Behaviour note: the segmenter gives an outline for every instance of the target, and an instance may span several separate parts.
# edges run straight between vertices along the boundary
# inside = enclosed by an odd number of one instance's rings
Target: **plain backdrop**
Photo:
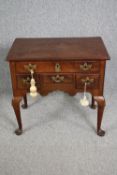
[[[7,53],[13,42],[16,37],[69,37],[92,36],[101,36],[103,39],[110,55],[111,59],[112,60],[107,63],[105,87],[107,91],[111,89],[114,92],[116,92],[116,85],[117,77],[116,70],[117,60],[116,56],[117,44],[117,0],[0,0],[0,91],[2,94],[7,92],[11,92],[11,85],[9,71],[8,63],[5,61]]]
[[[116,114],[117,108],[117,70],[117,0],[0,0],[0,175],[79,175],[117,175],[117,118]],[[21,110],[24,129],[23,135],[18,137],[12,132],[17,128],[17,124],[14,112],[11,103],[12,94],[9,68],[8,64],[5,60],[9,50],[13,42],[16,37],[80,37],[83,36],[101,36],[103,39],[112,60],[107,61],[106,71],[105,88],[106,107],[104,114],[104,119],[101,127],[106,130],[106,136],[101,138],[97,136],[95,132],[96,128],[96,119],[97,111],[89,108],[83,108],[79,103],[81,94],[77,94],[73,97],[61,92],[54,92],[44,97],[38,95],[38,99],[33,99],[28,96],[28,110]]]

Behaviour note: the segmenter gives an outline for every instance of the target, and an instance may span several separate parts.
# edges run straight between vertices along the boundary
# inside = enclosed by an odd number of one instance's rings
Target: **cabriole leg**
[[[16,117],[18,124],[18,129],[15,130],[16,135],[21,135],[22,133],[22,124],[20,110],[20,102],[22,98],[23,97],[14,97],[12,100],[12,104]]]
[[[105,106],[105,100],[103,96],[95,96],[94,99],[97,103],[98,105],[97,121],[97,134],[100,136],[104,136],[105,135],[105,131],[101,129],[101,126],[103,115],[104,110]]]
[[[96,106],[95,101],[93,95],[92,96],[91,105],[89,106],[93,109],[96,109]]]
[[[25,109],[28,107],[27,100],[27,95],[26,94],[23,96],[24,104],[22,104],[22,108]]]

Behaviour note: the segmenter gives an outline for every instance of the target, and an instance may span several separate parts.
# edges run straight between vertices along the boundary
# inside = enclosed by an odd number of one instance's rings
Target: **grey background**
[[[117,0],[0,0],[0,175],[79,175],[111,175],[117,175],[117,119],[116,115],[117,111],[117,95],[116,91],[117,83],[117,72],[116,74],[117,64],[116,52],[117,48]],[[8,63],[4,61],[12,43],[16,37],[67,37],[74,36],[102,36],[111,58],[107,63],[105,86],[106,107],[102,124],[102,128],[106,130],[106,133],[105,137],[101,138],[96,135],[96,120],[97,110],[91,110],[89,107],[85,108],[78,103],[83,95],[79,93],[72,97],[62,92],[54,92],[44,97],[39,95],[35,100],[28,95],[28,110],[21,110],[24,129],[23,135],[19,137],[13,133],[17,126],[15,115],[11,103],[12,93]]]
[[[117,40],[117,0],[19,0],[21,1],[15,0],[0,0],[0,90],[3,94],[11,90],[11,85],[9,72],[8,65],[5,61],[6,56],[10,47],[12,43],[16,37],[68,37],[72,36],[76,37],[83,36],[101,36],[103,39],[111,57],[111,61],[107,64],[106,85],[106,89],[110,89],[115,90],[117,77],[116,70],[116,66],[117,62],[116,58]]]

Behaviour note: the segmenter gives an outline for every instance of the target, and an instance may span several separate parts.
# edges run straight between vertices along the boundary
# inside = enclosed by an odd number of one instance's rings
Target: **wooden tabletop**
[[[57,60],[57,59],[62,60],[60,59],[69,60],[79,60],[86,59],[90,60],[94,59],[103,60],[109,59],[109,56],[101,37],[85,37],[81,38],[16,38],[8,54],[7,59],[9,61],[24,61],[37,60],[35,61],[42,60],[48,60],[52,59]]]

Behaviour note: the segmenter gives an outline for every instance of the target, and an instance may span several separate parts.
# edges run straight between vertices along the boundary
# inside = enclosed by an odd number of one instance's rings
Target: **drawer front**
[[[98,73],[99,71],[99,62],[93,61],[87,61],[89,62],[81,61],[48,61],[44,62],[40,61],[41,62],[17,62],[16,65],[16,72],[19,73],[27,73],[31,70],[29,69],[34,69],[35,72],[42,73],[49,73],[54,72],[58,73],[62,72],[62,73],[66,72],[73,73],[71,72],[88,73]]]
[[[75,72],[76,68],[76,63],[72,61],[73,62],[68,61],[70,62],[65,61],[59,62],[61,61],[52,61],[52,62],[47,61],[45,62],[20,62],[16,63],[16,72],[19,73],[25,73],[29,72],[29,71],[32,65],[32,68],[34,68],[34,71],[40,73],[44,73],[55,72],[59,73],[57,72]]]
[[[86,61],[88,62],[84,61],[81,61],[77,62],[76,66],[77,72],[84,73],[98,73],[99,71],[99,66],[100,68],[99,62],[93,61]]]
[[[70,84],[75,83],[75,75],[73,74],[42,74],[41,77],[41,82],[45,84],[54,84],[52,85],[57,84],[62,84],[60,85],[65,84]]]
[[[41,83],[40,88],[42,92],[47,93],[45,92],[50,92],[56,90],[62,90],[62,91],[70,93],[70,92],[74,91],[75,87],[75,75],[73,74],[67,74],[63,73],[59,74],[50,73],[48,74],[44,74],[40,75]]]
[[[89,74],[85,75],[81,74],[77,74],[76,77],[77,90],[78,89],[84,89],[85,82],[87,85],[87,89],[99,89],[99,82],[100,78],[99,75],[95,74],[96,75],[92,74],[94,75]]]
[[[20,89],[24,89],[29,90],[30,86],[30,82],[31,78],[30,74],[25,74],[21,75],[22,74],[16,76],[17,80],[17,88]],[[36,82],[36,86],[39,88],[40,85],[39,80],[39,76],[35,75],[34,74],[34,78]]]

